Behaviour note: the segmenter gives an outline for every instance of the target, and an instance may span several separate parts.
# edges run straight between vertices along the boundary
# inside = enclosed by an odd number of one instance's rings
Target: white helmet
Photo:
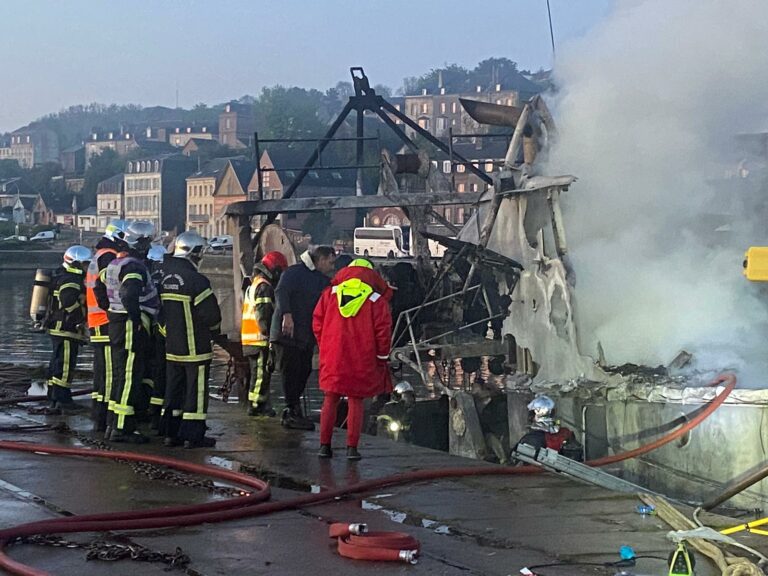
[[[127,226],[127,221],[120,219],[116,219],[111,221],[110,221],[106,228],[103,236],[108,239],[114,241],[118,241],[124,239]]]
[[[180,234],[175,240],[174,257],[179,257],[189,259],[194,262],[201,258],[203,249],[206,243],[202,236],[193,231],[187,231]]]
[[[144,220],[134,220],[129,223],[125,231],[124,240],[130,248],[140,248],[140,244],[145,244],[147,249],[154,238],[155,234],[155,228],[152,222]]]
[[[539,395],[527,405],[528,410],[533,411],[536,417],[549,417],[555,408],[555,403],[548,395]]]
[[[92,258],[92,253],[90,249],[81,245],[72,245],[65,251],[63,259],[65,265],[75,265],[88,263]]]
[[[163,262],[164,257],[167,253],[165,247],[157,244],[153,244],[150,248],[147,255],[148,260],[156,262]]]

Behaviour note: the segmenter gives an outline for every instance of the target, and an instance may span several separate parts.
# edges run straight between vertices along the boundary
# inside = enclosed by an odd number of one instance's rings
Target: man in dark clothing
[[[331,275],[334,269],[335,252],[331,246],[315,246],[302,254],[299,263],[288,268],[282,275],[275,291],[276,307],[271,326],[270,339],[274,344],[278,369],[282,372],[284,395],[287,406],[282,415],[282,423],[285,427],[307,430],[315,429],[313,423],[306,418],[301,409],[300,399],[312,370],[312,359],[316,342],[312,328],[312,321],[314,309],[324,288],[329,285]]]
[[[96,245],[96,251],[88,268],[86,276],[86,297],[90,338],[94,356],[94,376],[93,391],[91,395],[93,401],[92,416],[95,431],[104,432],[106,428],[109,401],[112,389],[112,374],[113,370],[109,334],[108,312],[109,302],[104,282],[107,266],[127,247],[123,240],[127,223],[122,220],[112,220],[106,228],[104,235]]]
[[[185,448],[210,447],[215,446],[215,439],[205,436],[208,399],[210,368],[213,356],[212,340],[220,337],[221,314],[218,303],[207,278],[196,269],[205,243],[202,237],[194,232],[184,232],[177,237],[173,256],[164,260],[161,287],[161,296],[166,334],[166,387],[161,424],[166,446],[173,446],[183,442]]]
[[[147,368],[147,375],[151,383],[151,389],[149,403],[149,410],[151,418],[151,430],[159,430],[162,407],[164,400],[166,385],[165,330],[162,307],[151,329]],[[156,289],[160,292],[163,275],[163,264],[165,259],[171,257],[166,251],[165,247],[158,244],[151,247],[147,256],[148,265],[151,277]]]
[[[44,325],[51,337],[53,348],[53,354],[49,365],[48,396],[54,408],[65,409],[75,408],[71,393],[71,385],[80,343],[85,339],[84,325],[86,321],[84,302],[84,271],[88,267],[91,257],[91,251],[84,246],[76,245],[67,249],[64,255],[62,267],[53,272],[52,280],[49,312]]]
[[[109,302],[109,333],[113,364],[113,386],[109,407],[111,414],[109,418],[107,438],[115,442],[131,442],[139,444],[148,442],[148,438],[136,429],[136,411],[144,404],[142,383],[145,375],[150,330],[160,307],[157,291],[145,264],[145,259],[154,235],[154,227],[149,221],[134,221],[127,227],[125,237],[128,250],[121,253],[108,265],[105,280]]]

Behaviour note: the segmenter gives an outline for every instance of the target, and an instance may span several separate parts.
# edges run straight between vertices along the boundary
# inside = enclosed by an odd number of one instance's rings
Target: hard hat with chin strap
[[[155,235],[155,227],[152,222],[145,220],[136,220],[129,223],[125,231],[124,241],[132,248],[136,248],[143,244],[147,245],[151,242]]]
[[[189,259],[199,259],[202,255],[203,248],[205,247],[205,241],[201,235],[193,231],[185,231],[176,238],[173,256]]]
[[[164,257],[167,253],[164,246],[155,244],[151,246],[148,252],[147,257],[148,260],[156,262],[163,262]]]
[[[92,257],[92,253],[90,249],[81,245],[72,245],[65,251],[63,259],[65,265],[74,265],[88,263]]]
[[[127,226],[127,222],[122,219],[116,219],[111,221],[110,221],[105,230],[103,236],[108,239],[114,241],[122,240],[124,239]]]
[[[373,269],[373,266],[371,262],[363,258],[358,258],[350,262],[348,266],[353,267],[362,267],[370,269]]]

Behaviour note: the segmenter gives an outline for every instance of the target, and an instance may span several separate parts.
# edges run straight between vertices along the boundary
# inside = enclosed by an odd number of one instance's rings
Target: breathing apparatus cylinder
[[[48,311],[48,301],[51,285],[51,271],[47,269],[37,269],[34,281],[31,298],[30,309],[30,318],[37,323],[42,322]]]

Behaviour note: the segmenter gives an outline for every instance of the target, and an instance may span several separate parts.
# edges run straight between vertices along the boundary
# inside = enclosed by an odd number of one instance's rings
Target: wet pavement
[[[534,477],[476,477],[399,486],[304,509],[219,524],[128,534],[129,540],[155,551],[173,553],[178,546],[192,559],[186,574],[205,575],[259,574],[389,574],[516,575],[523,566],[561,561],[604,562],[617,560],[620,545],[632,545],[638,554],[666,557],[671,548],[665,536],[669,529],[659,518],[639,516],[634,510],[639,501],[633,495],[621,495],[547,474]],[[467,466],[482,467],[491,465],[380,438],[364,436],[360,447],[365,459],[356,463],[343,459],[344,431],[334,437],[335,458],[330,461],[317,459],[318,433],[284,430],[275,419],[248,419],[242,406],[211,401],[210,434],[218,439],[218,447],[211,450],[166,449],[156,441],[140,450],[241,470],[268,479],[273,485],[273,500],[287,499],[306,492],[414,470]],[[6,452],[0,452],[0,526],[4,527],[48,517],[206,501],[223,497],[206,489],[153,479],[124,463]],[[330,521],[366,522],[374,529],[407,531],[421,541],[423,553],[418,565],[361,562],[340,558],[326,532]],[[53,573],[83,576],[186,573],[182,571],[164,572],[162,563],[85,561],[86,550],[26,544],[10,547],[12,557]],[[83,416],[31,416],[21,409],[0,410],[0,426],[66,422],[86,440],[91,423]],[[0,432],[3,439],[81,446],[77,436],[52,431],[34,432]],[[616,569],[568,566],[540,569],[541,575],[615,575]],[[642,559],[633,574],[666,574],[662,561]],[[88,543],[98,535],[68,534],[67,540]],[[717,573],[702,559],[697,576]]]

